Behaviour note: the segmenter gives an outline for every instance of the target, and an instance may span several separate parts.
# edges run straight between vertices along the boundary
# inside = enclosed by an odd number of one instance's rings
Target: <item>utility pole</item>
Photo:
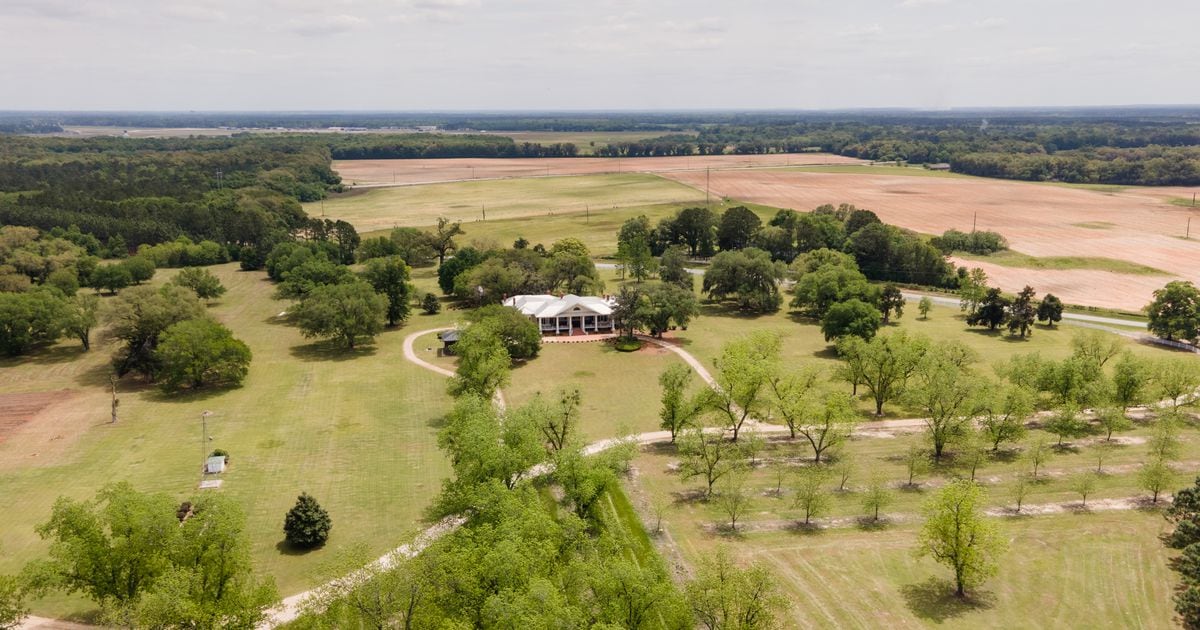
[[[110,424],[116,424],[118,421],[118,412],[119,400],[116,393],[116,386],[117,378],[115,373],[110,373],[110,382],[112,399],[111,400],[111,417]]]
[[[485,204],[481,204],[482,220],[486,221],[486,209]]]
[[[585,204],[585,222],[586,224],[590,224],[590,208],[588,204]]]
[[[201,443],[202,449],[202,478],[205,471],[205,466],[207,459],[207,444],[209,440],[207,432],[207,419],[213,412],[206,410],[201,412],[202,428],[202,439]]]
[[[973,219],[972,228],[971,232],[973,233],[976,231],[977,217],[977,212],[976,210],[973,214]]]
[[[1185,233],[1185,240],[1190,238],[1190,225],[1191,217],[1188,217],[1186,230]]]
[[[709,185],[710,181],[711,168],[706,166],[706,208],[710,208],[710,189]]]

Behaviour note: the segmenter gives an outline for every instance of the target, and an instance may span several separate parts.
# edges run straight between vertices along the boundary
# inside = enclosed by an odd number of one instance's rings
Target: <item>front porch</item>
[[[538,318],[539,326],[543,335],[581,335],[610,333],[614,331],[613,321],[609,315],[592,315],[580,314]]]

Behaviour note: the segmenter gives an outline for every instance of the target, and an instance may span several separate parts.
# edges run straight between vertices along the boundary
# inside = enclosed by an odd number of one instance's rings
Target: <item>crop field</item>
[[[347,356],[306,339],[277,317],[287,304],[270,298],[272,288],[262,272],[238,272],[236,263],[212,268],[230,291],[209,310],[250,346],[255,358],[242,388],[168,398],[128,377],[119,383],[120,420],[110,425],[109,364],[113,343],[94,343],[91,353],[82,353],[77,342],[67,341],[24,358],[0,362],[0,430],[7,434],[0,444],[0,492],[6,507],[0,511],[0,530],[4,536],[0,573],[12,573],[47,549],[33,528],[48,518],[53,501],[60,495],[88,499],[104,484],[128,479],[140,490],[164,492],[181,500],[197,495],[201,457],[216,447],[229,450],[231,460],[221,491],[239,498],[246,509],[256,569],[274,577],[285,596],[315,583],[314,570],[332,555],[356,543],[366,543],[372,552],[384,552],[423,529],[422,512],[449,469],[434,439],[438,422],[450,405],[443,378],[402,360],[400,343],[408,331],[451,323],[454,312],[431,317],[415,314],[406,327],[381,334],[374,345]],[[301,556],[281,550],[283,515],[302,490],[314,494],[331,513],[334,525],[327,547]],[[72,615],[93,608],[81,598],[56,597],[38,602],[41,614]],[[212,442],[201,445],[200,412],[213,411],[207,423]],[[417,277],[418,286],[434,287],[427,269]],[[161,270],[154,282],[165,281],[173,271]]]
[[[931,172],[913,168],[859,166],[855,167],[721,170],[707,174],[712,194],[779,207],[809,210],[821,204],[846,202],[875,211],[885,221],[923,233],[938,234],[950,228],[968,231],[973,227],[1001,232],[1015,251],[1034,257],[1115,258],[1193,281],[1200,281],[1200,220],[1193,227],[1192,240],[1184,239],[1193,211],[1167,203],[1171,198],[1190,197],[1191,191],[1179,188],[1133,188],[1106,193],[1082,187],[1056,186],[959,176],[928,176]],[[1119,273],[1097,268],[1053,269],[1027,269],[973,259],[969,264],[980,267],[1005,290],[1016,292],[1028,283],[1041,293],[1051,292],[1070,303],[1138,311],[1170,277]],[[704,172],[680,172],[663,175],[703,189],[707,177]]]
[[[611,257],[617,254],[617,233],[624,221],[642,215],[646,216],[653,222],[673,216],[681,209],[704,204],[701,200],[696,202],[610,208],[600,211],[559,212],[531,220],[527,217],[495,220],[489,217],[487,221],[477,221],[463,224],[464,234],[460,239],[463,244],[490,244],[507,247],[519,238],[524,238],[534,245],[540,243],[548,246],[555,241],[568,236],[582,240],[594,257]],[[775,213],[776,209],[744,203],[766,220]],[[718,213],[731,206],[743,204],[713,200],[710,208]],[[365,237],[386,236],[390,233],[390,229],[364,233]]]
[[[589,175],[613,173],[652,173],[708,169],[717,170],[833,164],[850,165],[864,163],[858,159],[819,153],[798,154],[688,156],[632,158],[532,158],[493,159],[483,158],[335,160],[333,166],[346,184],[354,186],[419,184],[478,179],[516,178],[564,175]]]
[[[361,232],[401,226],[425,226],[434,224],[439,216],[466,223],[483,220],[551,217],[558,214],[601,214],[615,208],[670,203],[703,203],[704,191],[652,175],[635,173],[570,177],[532,178],[513,180],[489,180],[373,189],[356,191],[327,200],[305,205],[309,214],[333,217],[348,221]]]

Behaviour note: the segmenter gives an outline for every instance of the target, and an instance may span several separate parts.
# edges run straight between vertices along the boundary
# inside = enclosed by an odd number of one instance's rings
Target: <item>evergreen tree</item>
[[[288,512],[285,517],[284,530],[287,542],[292,546],[307,549],[322,545],[327,541],[332,524],[331,519],[327,511],[319,505],[316,499],[302,491],[295,504]]]
[[[1023,338],[1028,334],[1035,320],[1037,313],[1033,304],[1035,293],[1033,288],[1026,285],[1009,307],[1008,320],[1008,326],[1010,333],[1019,335]]]

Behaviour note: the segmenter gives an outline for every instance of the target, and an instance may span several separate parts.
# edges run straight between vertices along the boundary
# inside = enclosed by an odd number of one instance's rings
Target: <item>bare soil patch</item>
[[[784,169],[669,172],[664,176],[703,189],[707,178],[713,195],[805,211],[824,203],[850,203],[875,211],[883,221],[924,233],[939,234],[948,229],[970,230],[973,224],[979,229],[998,231],[1006,237],[1014,250],[1033,256],[1065,256],[1118,258],[1163,270],[1179,278],[1200,282],[1200,221],[1194,222],[1192,240],[1183,239],[1189,217],[1200,214],[1168,203],[1170,199],[1184,195],[1181,188],[1136,188],[1106,193],[1071,187],[969,177],[946,178],[854,173],[823,173]],[[1151,293],[1173,277],[1139,276],[1092,270],[1040,270],[1008,267],[973,260],[968,265],[982,267],[1001,288],[1016,292],[1028,283],[1041,293],[1052,292],[1069,303],[1137,311],[1151,300]]]
[[[48,392],[18,393],[0,395],[0,443],[5,442],[10,436],[52,404],[69,399],[75,393],[71,390],[60,390]]]
[[[417,184],[480,179],[599,174],[626,172],[651,173],[710,169],[714,170],[837,164],[862,164],[862,160],[829,154],[808,153],[779,155],[737,155],[625,158],[524,158],[497,159],[477,158],[352,160],[334,161],[333,167],[348,185],[389,185]]]

